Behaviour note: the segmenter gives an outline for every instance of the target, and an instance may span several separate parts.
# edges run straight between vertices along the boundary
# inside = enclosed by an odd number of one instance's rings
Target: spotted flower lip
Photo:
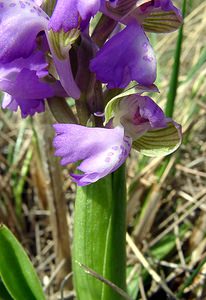
[[[57,124],[53,125],[56,132],[56,136],[53,143],[54,147],[56,148],[55,155],[62,157],[61,164],[64,165],[71,163],[82,161],[77,169],[81,171],[81,174],[72,174],[71,176],[76,183],[81,186],[87,185],[96,181],[110,173],[113,172],[123,164],[130,152],[132,142],[130,138],[124,136],[124,128],[119,126],[113,129],[97,128],[91,128],[78,125],[68,124]]]
[[[104,83],[107,83],[107,88],[125,88],[132,80],[136,80],[139,83],[146,86],[152,85],[156,78],[156,60],[154,52],[141,26],[137,22],[132,22],[124,29],[111,38],[97,53],[96,57],[91,62],[90,67],[91,71],[96,73],[97,78]]]

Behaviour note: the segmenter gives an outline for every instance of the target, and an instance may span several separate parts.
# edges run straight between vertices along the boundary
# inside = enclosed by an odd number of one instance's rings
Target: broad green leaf
[[[176,15],[174,11],[164,11],[166,12],[160,11],[156,11],[150,13],[150,15],[144,19],[143,26],[146,31],[158,33],[166,33],[174,31],[180,27],[182,23],[182,19]]]
[[[158,92],[158,88],[154,85],[152,85],[149,87],[145,87],[138,84],[139,85],[134,86],[111,99],[107,104],[105,108],[105,120],[104,124],[107,124],[112,117],[113,119],[116,110],[117,110],[120,103],[125,97],[135,94],[139,94],[139,95],[145,92]]]
[[[1,280],[0,278],[0,300],[13,300],[13,299],[5,287],[2,281]]]
[[[153,130],[148,131],[142,136],[140,138],[133,142],[133,148],[145,155],[148,156],[152,157],[163,156],[167,155],[173,152],[180,146],[182,139],[181,133],[181,129],[180,125],[171,122],[166,126],[168,127],[164,128]]]
[[[15,237],[7,227],[1,224],[0,229],[0,276],[6,288],[15,300],[46,300],[39,280],[30,260],[22,247]]]

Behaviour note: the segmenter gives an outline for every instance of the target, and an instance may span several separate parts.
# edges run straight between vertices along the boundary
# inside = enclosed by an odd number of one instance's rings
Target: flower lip
[[[73,174],[72,176],[74,181],[83,186],[96,181],[110,173],[116,170],[119,166],[123,164],[130,152],[132,142],[131,138],[124,136],[124,129],[120,126],[112,129],[100,128],[90,128],[78,125],[66,124],[57,124],[53,126],[56,132],[53,144],[56,150],[55,155],[62,157],[61,164],[65,165],[74,162],[82,161],[81,162],[77,169],[83,173],[81,174]],[[78,148],[75,146],[78,145]]]

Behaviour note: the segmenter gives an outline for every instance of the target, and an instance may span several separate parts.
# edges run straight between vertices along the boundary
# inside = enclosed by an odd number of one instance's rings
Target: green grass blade
[[[167,96],[167,101],[165,111],[166,116],[170,117],[174,116],[173,115],[175,104],[175,100],[177,91],[178,83],[178,78],[180,66],[180,61],[182,44],[183,36],[183,26],[185,25],[182,25],[179,30],[178,36],[175,53],[174,58],[174,64],[170,81],[169,86],[169,90]],[[186,7],[186,1],[188,0],[183,0],[183,5],[182,10],[183,18],[185,17]]]
[[[193,282],[195,278],[201,270],[201,269],[206,262],[206,258],[204,258],[199,264],[195,270],[194,268],[194,271],[192,273],[185,281],[180,287],[179,292],[178,290],[177,297],[180,299],[182,299],[184,292],[185,288],[191,285]]]
[[[184,82],[184,83],[192,79],[200,69],[206,61],[206,49],[205,47],[202,51],[200,56],[196,64],[189,70],[185,81]]]
[[[18,217],[21,217],[22,203],[22,199],[23,191],[25,184],[27,175],[29,171],[30,164],[32,159],[33,149],[31,148],[29,148],[26,155],[20,174],[20,178],[19,176],[16,180],[16,185],[14,186],[15,204],[16,212]]]

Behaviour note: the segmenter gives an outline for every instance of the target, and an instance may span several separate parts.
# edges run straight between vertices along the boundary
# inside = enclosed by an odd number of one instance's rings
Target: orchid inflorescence
[[[53,125],[56,133],[53,144],[56,150],[55,155],[60,156],[62,165],[72,163],[81,162],[77,169],[81,172],[71,175],[74,181],[81,186],[87,185],[96,181],[119,168],[125,161],[129,154],[132,147],[142,153],[149,156],[164,155],[171,153],[177,149],[181,142],[181,126],[165,116],[160,107],[148,96],[143,96],[145,92],[159,92],[154,84],[156,77],[156,60],[154,51],[144,31],[164,33],[176,30],[182,24],[182,17],[180,11],[173,4],[171,0],[61,0],[20,0],[0,0],[0,16],[1,20],[0,29],[0,89],[4,92],[2,106],[15,112],[19,108],[23,118],[45,111],[45,102],[52,103],[56,102],[61,112],[61,104],[66,98],[70,97],[76,100],[77,114],[71,119],[72,109],[68,117],[68,124],[60,123]]]

